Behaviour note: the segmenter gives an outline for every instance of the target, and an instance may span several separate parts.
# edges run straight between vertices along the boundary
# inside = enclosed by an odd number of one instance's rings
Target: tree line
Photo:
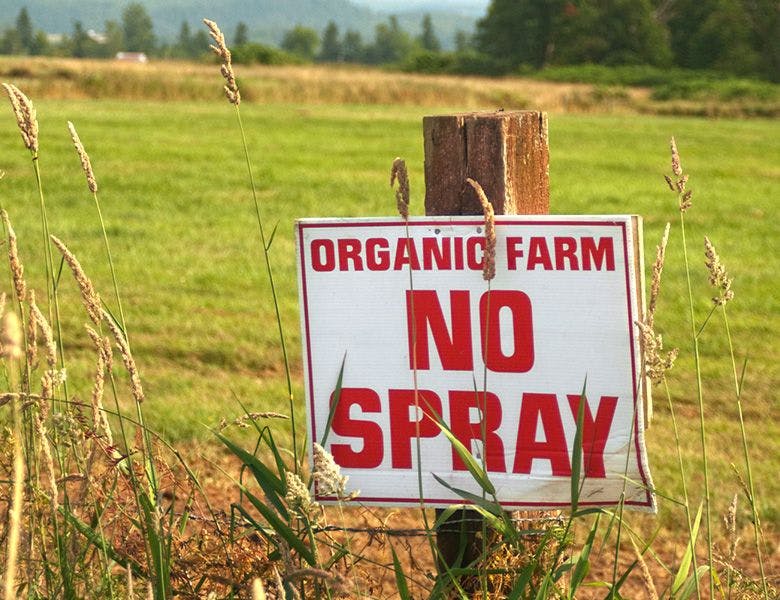
[[[321,31],[299,25],[285,32],[279,48],[251,41],[247,24],[239,22],[230,41],[237,62],[283,63],[316,61],[392,65],[415,71],[490,74],[503,74],[555,66],[584,64],[615,65],[645,65],[708,70],[780,81],[780,4],[775,0],[492,0],[484,17],[478,21],[475,33],[457,32],[453,50],[444,51],[429,14],[423,17],[416,35],[404,30],[394,15],[375,27],[373,39],[366,39],[356,30],[341,31],[337,23],[331,22]],[[75,22],[71,33],[55,41],[41,31],[36,31],[25,8],[20,11],[14,28],[6,30],[0,39],[1,54],[49,54],[82,57],[109,57],[123,50],[167,58],[200,58],[207,54],[208,39],[201,27],[194,31],[184,21],[175,41],[163,44],[155,36],[152,20],[142,4],[133,2],[124,8],[120,21],[107,21],[101,34],[85,30],[81,22]]]

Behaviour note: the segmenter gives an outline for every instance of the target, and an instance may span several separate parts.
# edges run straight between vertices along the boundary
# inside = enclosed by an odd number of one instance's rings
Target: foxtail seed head
[[[469,178],[466,180],[476,192],[482,207],[485,221],[485,247],[483,257],[483,279],[490,282],[495,276],[495,264],[496,244],[495,223],[494,210],[483,189],[479,183]]]
[[[636,324],[640,331],[641,337],[642,348],[644,352],[644,362],[645,374],[655,383],[663,382],[666,372],[672,368],[678,355],[678,349],[675,348],[668,352],[664,353],[662,336],[656,333],[652,324],[637,321]]]
[[[137,403],[143,403],[145,397],[141,383],[140,376],[125,335],[108,312],[101,308],[102,318],[106,323],[112,335],[119,350],[124,364],[129,374],[131,390],[134,398]]]
[[[713,302],[716,306],[724,305],[734,297],[734,293],[731,287],[733,279],[729,277],[725,267],[721,262],[718,253],[709,238],[705,236],[705,255],[706,259],[705,264],[709,272],[709,283],[718,290],[718,296],[712,298]]]
[[[32,103],[27,96],[23,93],[15,86],[11,84],[3,83],[3,87],[8,95],[25,147],[36,156],[39,148],[38,143],[39,132],[36,111]]]
[[[8,312],[4,314],[0,323],[0,356],[4,358],[13,359],[21,358],[23,354],[22,346],[23,342],[23,336],[19,318],[15,312]]]
[[[83,145],[73,124],[69,120],[67,124],[75,148],[79,157],[84,174],[85,174],[89,191],[94,194],[97,193],[98,187],[91,164],[90,158],[86,152]]]
[[[333,456],[329,453],[320,445],[315,442],[313,454],[314,470],[313,476],[319,486],[318,490],[320,494],[327,496],[334,495],[339,498],[345,497],[345,488],[348,477],[341,475],[340,467],[335,462]]]
[[[27,288],[24,276],[24,269],[19,256],[16,235],[5,210],[1,210],[0,215],[6,228],[8,239],[8,254],[11,273],[17,298],[20,303],[26,299],[26,292]]]
[[[65,261],[71,269],[80,290],[83,303],[90,318],[99,327],[101,319],[101,304],[100,299],[91,281],[86,275],[79,262],[62,241],[52,234],[50,237],[52,241],[61,253]]]
[[[410,188],[408,174],[405,161],[398,157],[393,160],[390,178],[390,184],[391,188],[398,180],[398,187],[395,192],[398,211],[401,217],[407,220],[409,216],[410,194]]]
[[[670,190],[677,193],[680,212],[685,213],[692,205],[692,190],[686,190],[686,186],[688,179],[688,175],[684,174],[681,166],[679,154],[674,136],[670,140],[671,156],[671,163],[672,169],[675,179],[673,179],[667,175],[663,175],[670,189]]]
[[[287,491],[285,498],[287,504],[290,509],[305,517],[310,518],[314,509],[318,508],[319,504],[313,501],[308,488],[298,475],[290,471],[286,471],[285,475],[286,479]]]
[[[230,50],[227,47],[224,35],[221,31],[216,22],[203,18],[203,22],[208,29],[211,36],[215,43],[209,46],[213,52],[222,59],[222,63],[220,71],[226,82],[224,88],[226,96],[230,102],[236,106],[240,105],[240,92],[238,88],[232,66],[232,58]]]
[[[657,302],[660,290],[661,277],[665,260],[665,253],[668,241],[670,230],[670,223],[667,223],[660,243],[657,247],[656,252],[656,258],[652,267],[652,275],[650,297],[648,308],[647,323],[652,327],[657,306]]]

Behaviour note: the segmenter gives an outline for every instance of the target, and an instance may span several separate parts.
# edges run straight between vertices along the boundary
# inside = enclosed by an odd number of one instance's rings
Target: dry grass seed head
[[[706,259],[705,264],[709,272],[709,283],[718,290],[718,296],[712,298],[713,303],[717,306],[724,305],[734,297],[734,293],[731,287],[733,279],[729,277],[725,267],[721,262],[718,253],[709,238],[705,236],[705,255]]]
[[[17,239],[15,232],[10,222],[8,215],[5,210],[1,210],[0,214],[7,232],[9,246],[8,251],[9,262],[17,298],[20,303],[24,302],[26,298],[26,291],[27,287],[24,277],[24,268],[19,257]]]
[[[122,357],[125,366],[129,374],[132,394],[137,403],[142,403],[144,400],[144,395],[139,373],[129,347],[126,337],[114,320],[105,310],[102,310],[102,316],[113,336]]]
[[[335,462],[333,456],[324,449],[321,445],[314,443],[313,457],[314,459],[314,471],[313,476],[318,485],[318,489],[319,493],[326,496],[333,495],[339,498],[345,497],[345,488],[348,477],[341,475],[340,467]]]
[[[737,549],[740,539],[737,534],[736,519],[738,498],[738,494],[735,493],[724,518],[726,529],[729,539],[729,561],[733,564],[736,558]]]
[[[672,171],[675,176],[680,177],[682,176],[683,172],[681,167],[679,153],[677,148],[676,141],[674,137],[672,137],[670,143],[672,170]]]
[[[692,205],[692,190],[686,190],[686,186],[688,179],[688,175],[683,173],[680,162],[680,158],[675,139],[672,137],[670,141],[672,170],[676,179],[674,180],[665,174],[664,178],[672,191],[678,193],[678,198],[679,210],[684,214]]]
[[[410,187],[407,168],[404,160],[399,157],[394,159],[391,170],[390,183],[391,188],[398,180],[398,187],[395,192],[397,207],[400,216],[406,220],[409,216],[410,194]]]
[[[19,318],[15,312],[8,312],[4,314],[0,323],[0,356],[7,359],[20,359],[23,355],[22,345],[23,341],[22,336],[23,336]]]
[[[93,415],[93,429],[98,436],[101,430],[109,445],[113,445],[113,439],[112,434],[102,402],[104,392],[105,378],[105,374],[107,370],[107,361],[106,356],[110,354],[110,346],[106,349],[106,344],[107,340],[99,335],[95,330],[87,326],[87,331],[95,346],[97,357],[91,400]]]
[[[35,301],[34,293],[30,291],[30,320],[35,322],[43,337],[47,363],[50,370],[56,369],[56,361],[57,345],[54,338],[53,331],[50,325]]]
[[[79,157],[81,164],[83,170],[86,178],[89,191],[94,194],[97,193],[98,187],[91,164],[90,158],[86,152],[84,147],[73,124],[69,120],[67,124],[75,148]]]
[[[215,54],[222,59],[222,63],[220,71],[226,82],[224,88],[226,96],[231,103],[238,107],[240,103],[240,92],[238,88],[232,66],[232,57],[230,51],[227,47],[224,35],[216,23],[208,19],[202,19],[215,43],[209,46]]]
[[[662,336],[656,333],[652,325],[637,320],[636,324],[640,331],[644,361],[645,374],[655,383],[660,383],[663,379],[665,375],[673,366],[678,354],[678,349],[674,349],[664,354]]]
[[[37,360],[38,340],[37,336],[38,332],[37,314],[30,308],[28,316],[27,327],[27,342],[26,347],[27,353],[26,355],[28,368],[32,371],[37,367]],[[34,290],[30,290],[29,296],[31,308],[35,301],[35,294]]]
[[[659,596],[650,571],[642,553],[639,550],[635,542],[632,537],[631,540],[632,544],[638,564],[640,568],[640,574],[643,586],[645,588],[646,596],[649,600],[658,600]]]
[[[313,501],[308,488],[298,475],[290,471],[286,471],[285,474],[287,489],[285,500],[289,508],[295,512],[309,519],[313,522],[317,520],[315,510],[319,507],[318,503]]]
[[[27,96],[23,93],[15,86],[11,84],[3,83],[3,86],[10,100],[20,133],[26,148],[35,154],[37,154],[39,148],[38,143],[39,132],[36,111],[32,103]]]
[[[101,319],[101,304],[100,299],[92,283],[85,273],[77,258],[70,251],[60,239],[51,234],[50,238],[61,253],[72,272],[80,290],[83,303],[90,318],[99,327]]]
[[[477,182],[469,178],[467,182],[476,192],[483,210],[485,225],[485,247],[483,255],[483,279],[490,282],[495,276],[495,264],[496,242],[494,209],[489,201],[481,185]]]
[[[252,585],[252,600],[266,600],[266,596],[265,589],[262,582],[261,578],[254,578]]]
[[[665,253],[668,241],[670,230],[670,223],[667,223],[659,245],[656,250],[656,257],[652,267],[652,274],[650,295],[650,299],[648,305],[648,313],[646,321],[652,328],[654,322],[654,318],[657,306],[657,302],[660,292],[661,277],[665,261]]]

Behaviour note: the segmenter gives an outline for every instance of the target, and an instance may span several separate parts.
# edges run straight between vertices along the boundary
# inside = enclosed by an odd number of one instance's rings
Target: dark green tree
[[[478,49],[503,64],[508,70],[523,64],[539,68],[548,63],[554,51],[556,38],[555,34],[563,15],[566,3],[562,0],[492,0],[485,17],[478,22],[475,41]]]
[[[35,33],[30,50],[30,55],[46,55],[50,50],[50,46],[48,38],[45,32],[41,30],[39,30]]]
[[[16,29],[7,29],[3,34],[2,39],[0,39],[0,53],[8,55],[14,55],[22,53],[23,49],[19,35]]]
[[[712,12],[700,23],[697,29],[693,32],[688,46],[690,65],[695,68],[706,68],[741,75],[752,75],[759,72],[761,60],[759,52],[755,45],[754,34],[746,14],[734,0],[721,0],[715,5]]]
[[[122,11],[122,25],[124,36],[125,46],[125,50],[132,52],[141,52],[150,53],[154,51],[156,42],[152,20],[142,3],[131,3]]]
[[[193,56],[196,57],[200,56],[205,53],[209,52],[209,46],[211,43],[209,36],[204,29],[199,28],[192,37]]]
[[[31,19],[27,10],[24,6],[18,14],[15,25],[18,36],[19,42],[23,50],[27,53],[32,53],[35,36]]]
[[[104,30],[106,38],[105,50],[107,56],[112,57],[125,48],[124,33],[122,26],[116,21],[112,20],[105,21]]]
[[[249,38],[248,27],[246,23],[241,21],[237,24],[233,42],[233,46],[238,46],[243,45],[249,42]]]
[[[323,32],[322,36],[320,53],[318,57],[320,61],[329,62],[338,62],[343,60],[343,49],[338,27],[335,22],[330,21]]]
[[[90,39],[85,30],[81,21],[75,21],[73,28],[73,33],[70,42],[70,55],[76,58],[83,58],[89,56],[89,45]]]
[[[760,74],[771,81],[780,83],[780,6],[776,0],[741,0],[751,27],[753,39],[760,54],[759,63]]]
[[[173,49],[174,56],[185,57],[191,57],[193,49],[192,35],[189,23],[187,21],[183,21],[180,28],[176,43]]]
[[[414,46],[410,35],[401,28],[397,16],[389,16],[388,23],[381,23],[376,26],[374,43],[366,51],[366,57],[372,64],[385,64],[401,62],[409,55]]]
[[[344,35],[342,43],[342,51],[343,61],[353,63],[364,61],[365,47],[360,33],[353,30],[347,30]]]
[[[461,53],[468,51],[472,48],[472,40],[471,35],[464,31],[460,29],[456,31],[454,41],[455,39],[455,48],[456,52]]]
[[[319,36],[314,29],[300,25],[296,25],[293,29],[289,30],[285,33],[281,44],[281,48],[290,53],[310,61],[315,58],[319,42]]]
[[[439,52],[441,49],[441,44],[435,33],[432,19],[430,13],[426,13],[423,18],[421,25],[422,30],[420,35],[417,39],[418,42],[423,49],[434,52]]]
[[[666,29],[656,20],[651,0],[581,0],[578,4],[567,4],[558,22],[557,40],[553,61],[566,64],[589,63],[618,65],[627,64],[648,64],[665,67],[673,62]]]

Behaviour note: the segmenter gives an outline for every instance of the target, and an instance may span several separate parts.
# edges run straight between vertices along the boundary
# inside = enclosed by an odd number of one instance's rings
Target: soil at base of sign
[[[337,507],[326,507],[325,521],[332,525],[349,528],[348,532],[327,532],[333,539],[348,542],[353,553],[362,557],[350,570],[349,581],[355,595],[371,598],[397,598],[397,591],[391,548],[395,550],[407,577],[412,598],[427,597],[437,575],[429,540],[424,533],[424,522],[419,508],[390,509],[354,506],[341,509]],[[238,500],[238,490],[228,476],[238,477],[240,465],[236,459],[215,445],[181,447],[184,456],[199,457],[190,466],[201,475],[201,483],[214,509],[228,511],[231,503]],[[686,532],[662,527],[645,559],[651,577],[659,597],[663,597],[674,577],[663,565],[674,571],[685,550]],[[587,581],[612,581],[615,547],[598,543],[594,547]],[[768,552],[765,558],[765,571],[773,587],[780,587],[780,533],[766,530]],[[758,578],[758,566],[753,554],[750,528],[744,528],[735,563],[738,569],[753,579]],[[624,598],[652,598],[641,568],[636,567],[620,589]],[[655,516],[630,513],[631,526],[649,538],[659,524]],[[630,544],[624,544],[618,558],[618,578],[634,561],[636,557]],[[498,551],[492,555],[496,568],[517,566],[522,559]],[[578,589],[577,598],[600,598],[604,596],[604,587],[586,587]],[[728,552],[728,541],[719,533],[716,537],[717,558]],[[703,565],[706,558],[704,546],[701,542],[698,563]],[[582,541],[587,533],[582,525],[576,533],[576,539]],[[435,519],[434,510],[425,513],[431,525]],[[503,597],[507,591],[505,587],[501,593],[489,597]],[[337,568],[346,568],[347,561],[342,560]],[[718,566],[725,574],[725,568],[721,562]],[[386,535],[385,530],[393,530],[393,535]],[[753,598],[749,595],[738,595],[742,598]],[[505,586],[506,582],[495,582]]]

